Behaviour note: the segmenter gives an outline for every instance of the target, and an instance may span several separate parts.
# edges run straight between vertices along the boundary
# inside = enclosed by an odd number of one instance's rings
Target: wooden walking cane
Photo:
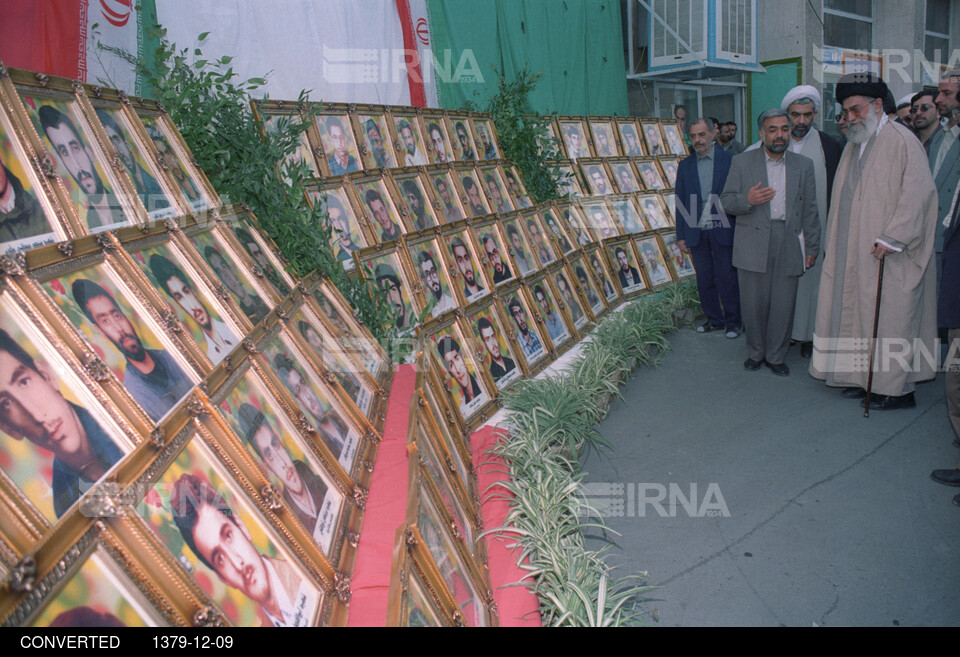
[[[880,308],[885,259],[885,255],[880,259],[879,270],[875,312],[872,337],[869,358],[869,363],[868,380],[867,384],[864,417],[869,417],[869,413],[871,397],[871,393],[873,374],[873,364],[878,331],[878,323]]]

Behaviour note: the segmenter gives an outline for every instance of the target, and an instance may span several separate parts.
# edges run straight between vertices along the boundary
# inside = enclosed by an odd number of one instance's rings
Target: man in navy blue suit
[[[694,152],[679,163],[676,184],[676,226],[677,244],[682,252],[690,254],[697,276],[698,289],[702,307],[707,319],[696,331],[703,333],[724,329],[727,338],[736,339],[742,331],[738,279],[737,273],[732,264],[732,250],[734,231],[734,218],[724,213],[718,199],[725,185],[733,156],[721,148],[715,147],[713,126],[709,120],[699,119],[689,124],[689,134]]]

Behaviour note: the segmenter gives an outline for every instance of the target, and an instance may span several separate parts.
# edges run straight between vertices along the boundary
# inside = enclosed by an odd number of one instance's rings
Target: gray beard
[[[872,111],[865,116],[862,125],[856,126],[849,124],[846,135],[847,140],[853,143],[860,145],[866,143],[875,132],[879,124],[880,119]]]

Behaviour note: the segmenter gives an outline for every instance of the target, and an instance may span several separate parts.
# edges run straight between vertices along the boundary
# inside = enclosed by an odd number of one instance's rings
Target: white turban
[[[912,97],[914,96],[916,92],[911,92],[900,99],[897,104],[899,107],[903,105],[910,105]]]
[[[807,85],[802,85],[793,88],[785,95],[781,104],[781,109],[786,112],[790,105],[803,98],[810,98],[813,102],[815,111],[819,112],[821,108],[821,97],[819,92],[815,87]]]

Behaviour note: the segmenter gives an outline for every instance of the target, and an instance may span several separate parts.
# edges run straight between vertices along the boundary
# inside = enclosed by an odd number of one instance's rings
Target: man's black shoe
[[[711,325],[708,320],[696,328],[697,333],[709,333],[716,330],[720,330],[724,327],[720,326]]]
[[[960,487],[960,469],[955,468],[953,469],[939,469],[931,472],[931,479],[939,483],[949,486]]]
[[[912,392],[901,396],[871,395],[870,410],[894,410],[904,408],[914,408],[916,405],[914,393]],[[866,398],[859,402],[861,406],[866,407]]]
[[[773,364],[766,361],[766,365],[776,376],[789,376],[790,371],[788,367],[785,363]]]
[[[842,390],[841,396],[847,399],[862,399],[866,397],[866,392],[863,388],[857,387],[847,387]]]
[[[760,369],[764,361],[757,361],[749,358],[744,361],[744,369],[748,371],[756,371]]]
[[[813,351],[813,342],[801,342],[800,354],[802,358],[811,358]]]

